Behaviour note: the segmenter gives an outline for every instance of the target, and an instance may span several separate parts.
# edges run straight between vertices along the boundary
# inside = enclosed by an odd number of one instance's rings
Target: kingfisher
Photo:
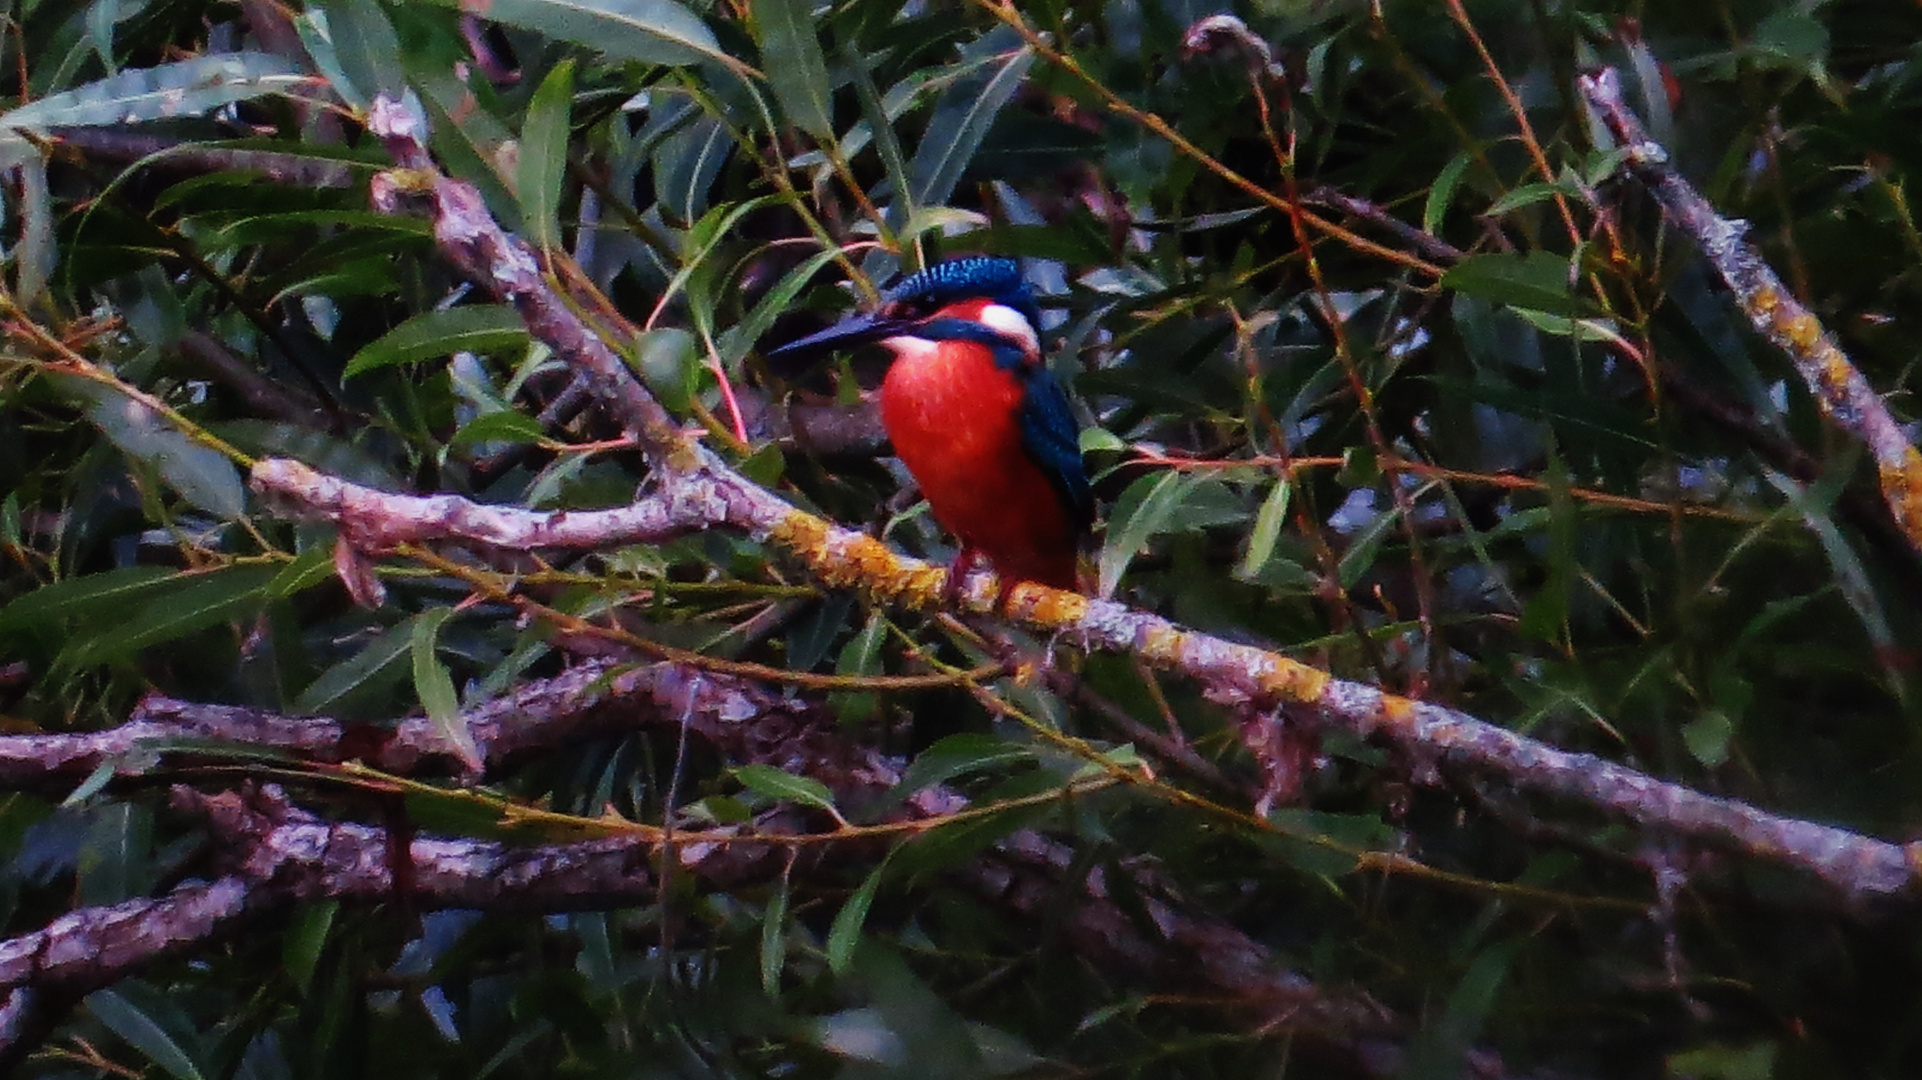
[[[1080,453],[1078,424],[1063,388],[1046,366],[1040,348],[1038,306],[1016,260],[971,256],[945,261],[904,277],[883,292],[879,307],[771,351],[770,356],[795,356],[879,342],[895,357],[880,388],[881,417],[896,453],[916,481],[937,522],[960,542],[949,580],[952,590],[983,557],[1000,577],[999,607],[1016,582],[1027,581],[1066,590],[1076,590],[1079,545],[1094,518],[1094,500]]]

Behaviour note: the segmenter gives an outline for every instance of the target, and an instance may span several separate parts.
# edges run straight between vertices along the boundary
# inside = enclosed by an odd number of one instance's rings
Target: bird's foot
[[[980,554],[976,549],[963,546],[949,567],[946,583],[943,592],[943,602],[945,607],[958,607],[963,596],[965,580],[980,560]]]

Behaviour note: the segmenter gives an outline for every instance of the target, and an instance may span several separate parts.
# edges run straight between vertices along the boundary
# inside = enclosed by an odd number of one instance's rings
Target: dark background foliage
[[[1805,386],[1631,177],[1579,103],[1578,72],[1615,64],[1652,135],[1826,325],[1900,421],[1914,413],[1922,236],[1905,193],[1922,126],[1922,12],[1910,3],[1258,3],[1237,10],[1250,36],[1190,34],[1216,8],[1189,2],[610,4],[612,28],[557,2],[495,2],[487,24],[435,3],[11,3],[0,84],[21,105],[84,85],[110,97],[159,84],[145,69],[245,51],[238,76],[94,116],[78,98],[8,121],[9,338],[0,360],[0,717],[11,735],[111,729],[147,694],[371,723],[488,699],[574,662],[555,626],[576,615],[626,635],[600,648],[633,659],[659,646],[842,681],[796,689],[847,741],[948,772],[988,815],[913,835],[826,845],[817,870],[717,890],[686,881],[618,910],[477,912],[315,901],[88,995],[20,1068],[41,1077],[1222,1075],[1916,1076],[1922,967],[1909,904],[1868,907],[1753,856],[1705,850],[1336,734],[1302,738],[1295,788],[1265,786],[1228,712],[1180,679],[980,622],[899,612],[814,584],[759,541],[726,532],[542,561],[383,558],[384,604],[356,605],[332,574],[332,531],[281,517],[245,489],[236,459],[282,455],[372,486],[553,510],[625,503],[646,469],[606,419],[569,401],[569,372],[438,258],[426,222],[370,211],[368,181],[389,159],[358,119],[377,91],[413,94],[443,168],[480,188],[492,212],[641,328],[619,344],[662,400],[750,476],[794,502],[937,561],[952,554],[856,404],[875,361],[776,371],[756,349],[829,320],[900,268],[979,250],[1027,259],[1105,507],[1090,575],[1129,604],[1762,808],[1906,841],[1918,816],[1918,550],[1890,519],[1862,446],[1823,420]],[[156,895],[206,874],[204,828],[168,807],[169,786],[272,781],[325,818],[530,842],[581,839],[606,818],[700,828],[794,802],[794,791],[669,724],[568,742],[489,774],[487,790],[552,817],[523,830],[449,780],[400,781],[226,745],[124,775],[0,794],[0,916],[13,936],[74,910]],[[1143,869],[1327,992],[1380,1010],[1363,1049],[1214,995],[1115,972],[1062,932],[1088,881]],[[1032,827],[1072,856],[1039,912],[954,884],[988,843]],[[1017,660],[1022,669],[958,686],[894,689],[871,680]],[[1146,768],[1092,792],[1073,788],[1093,760]],[[1153,936],[1147,902],[1117,883],[1115,903]],[[805,410],[834,419],[828,437],[796,437]]]

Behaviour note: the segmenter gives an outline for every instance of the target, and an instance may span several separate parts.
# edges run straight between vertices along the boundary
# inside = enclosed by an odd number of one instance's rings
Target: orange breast
[[[1076,533],[1055,489],[1023,448],[1017,417],[1024,393],[1017,376],[997,366],[987,348],[967,342],[929,342],[896,338],[889,343],[898,356],[881,387],[882,418],[898,455],[914,476],[938,522],[963,544],[985,555],[1004,578],[1033,581],[1069,590],[1075,587]]]

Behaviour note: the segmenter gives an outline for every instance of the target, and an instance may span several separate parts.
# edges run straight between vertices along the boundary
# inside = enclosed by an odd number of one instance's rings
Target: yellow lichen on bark
[[[1414,718],[1417,704],[1414,700],[1399,695],[1382,693],[1379,708],[1380,718],[1386,726],[1407,727]]]
[[[1161,665],[1179,665],[1186,635],[1171,625],[1163,623],[1151,627],[1139,643],[1138,654],[1149,663]]]
[[[1922,549],[1922,454],[1913,447],[1907,447],[1900,462],[1878,462],[1879,479],[1886,498],[1899,523],[1912,544]]]
[[[1806,355],[1819,351],[1823,343],[1823,331],[1820,323],[1813,315],[1798,306],[1782,305],[1775,320],[1777,332],[1792,346]]]
[[[1272,657],[1260,673],[1259,684],[1263,693],[1277,700],[1295,703],[1311,703],[1319,701],[1326,689],[1330,676],[1314,667],[1283,657]]]
[[[770,530],[769,538],[779,545],[792,551],[813,565],[820,561],[830,527],[822,519],[800,511],[792,511]]]
[[[937,606],[948,575],[940,568],[921,564],[909,565],[884,543],[859,533],[845,532],[837,544],[835,527],[822,519],[798,510],[789,513],[769,531],[769,539],[800,557],[823,584],[832,588],[860,588],[880,598],[894,600],[916,608],[929,609]]]
[[[1010,596],[1008,608],[1009,613],[1027,622],[1051,629],[1064,629],[1077,624],[1087,616],[1089,599],[1077,593],[1048,588],[1030,583],[1015,586]]]

